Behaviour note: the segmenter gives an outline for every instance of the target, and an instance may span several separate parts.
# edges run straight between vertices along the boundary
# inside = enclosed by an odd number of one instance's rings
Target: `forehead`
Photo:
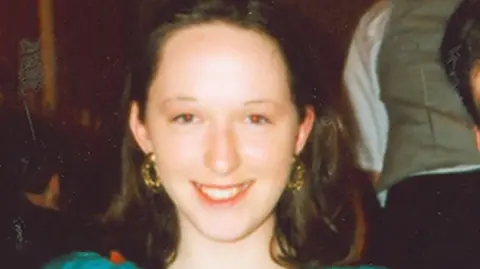
[[[224,23],[212,23],[208,24],[192,26],[174,33],[166,42],[160,53],[161,64],[156,72],[152,86],[163,95],[183,93],[200,95],[206,97],[210,94],[217,95],[223,93],[256,95],[260,98],[266,95],[281,97],[288,93],[288,82],[286,68],[280,52],[275,43],[268,37],[256,31],[244,29]]]

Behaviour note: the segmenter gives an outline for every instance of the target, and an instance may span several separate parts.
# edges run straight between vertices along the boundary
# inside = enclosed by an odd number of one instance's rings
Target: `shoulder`
[[[373,4],[361,18],[357,26],[355,37],[363,36],[363,38],[376,40],[382,38],[384,30],[389,20],[391,11],[391,3],[387,0],[381,0]]]
[[[90,268],[103,269],[141,269],[134,264],[130,262],[115,263],[97,253],[89,252],[77,252],[59,258],[44,266],[42,269],[86,269]]]
[[[358,23],[351,39],[349,53],[344,71],[345,75],[350,76],[350,74],[357,74],[362,70],[362,72],[370,72],[371,67],[374,65],[374,59],[378,49],[378,45],[382,42],[386,27],[390,18],[391,8],[391,3],[387,0],[382,0],[375,3],[367,12],[363,14]],[[357,81],[355,84],[358,85]]]
[[[371,27],[377,24],[385,24],[389,19],[391,11],[392,6],[389,0],[382,0],[374,3],[361,18],[361,24]]]

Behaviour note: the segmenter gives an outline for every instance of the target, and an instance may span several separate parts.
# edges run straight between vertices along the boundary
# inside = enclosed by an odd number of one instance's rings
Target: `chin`
[[[209,240],[218,242],[233,243],[240,241],[252,235],[268,236],[270,237],[273,231],[275,220],[273,210],[273,203],[271,210],[268,201],[254,201],[256,202],[247,203],[234,206],[206,206],[202,205],[197,207],[180,207],[178,211],[181,230],[186,235],[190,234],[193,238],[197,236],[194,234],[200,235]],[[264,207],[256,206],[263,203]]]
[[[274,216],[270,215],[263,218],[252,219],[251,217],[243,219],[233,217],[225,219],[212,218],[207,220],[192,223],[196,230],[209,239],[213,241],[227,243],[233,243],[238,242],[254,234],[260,235],[261,234],[271,234],[273,231]]]
[[[256,229],[255,225],[239,225],[239,223],[233,224],[235,223],[225,223],[221,225],[195,225],[198,231],[210,240],[218,242],[227,243],[234,243],[240,241],[244,239],[254,232]]]

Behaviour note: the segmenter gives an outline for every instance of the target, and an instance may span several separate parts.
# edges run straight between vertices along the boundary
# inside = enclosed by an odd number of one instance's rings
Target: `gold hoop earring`
[[[298,191],[304,186],[305,176],[305,166],[298,156],[296,154],[294,157],[293,167],[294,166],[291,177],[290,181],[287,184],[287,188],[288,188],[294,191]]]
[[[145,184],[148,188],[154,192],[159,192],[162,186],[162,183],[155,170],[155,156],[153,152],[149,152],[145,157],[145,159],[141,167],[141,173]]]

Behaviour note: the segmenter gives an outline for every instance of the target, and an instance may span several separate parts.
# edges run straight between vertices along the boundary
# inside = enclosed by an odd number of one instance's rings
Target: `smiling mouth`
[[[234,185],[224,186],[209,185],[192,182],[194,186],[201,195],[210,202],[224,203],[228,202],[232,202],[236,200],[245,193],[248,189],[253,183],[253,180],[248,182]]]

